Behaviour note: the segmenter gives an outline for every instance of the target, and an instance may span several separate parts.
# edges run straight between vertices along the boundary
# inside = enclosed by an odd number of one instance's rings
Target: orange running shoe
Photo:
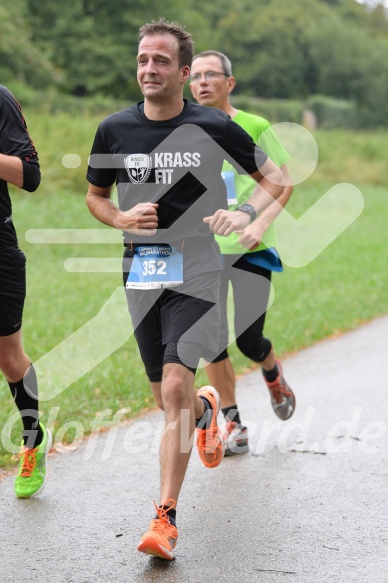
[[[205,386],[198,390],[197,394],[206,398],[209,402],[213,411],[210,427],[201,429],[197,427],[196,429],[197,437],[197,447],[200,459],[205,466],[211,468],[217,467],[221,462],[224,456],[225,446],[222,432],[217,423],[217,418],[220,406],[220,400],[219,395],[216,389],[210,386]]]
[[[272,407],[275,413],[280,419],[285,420],[289,419],[293,414],[295,409],[296,403],[295,395],[283,376],[283,371],[281,363],[278,359],[277,363],[279,371],[279,375],[274,382],[269,382],[264,379],[269,390],[270,394]]]
[[[178,537],[178,532],[176,526],[171,524],[169,515],[166,513],[176,505],[175,500],[170,499],[161,505],[167,507],[166,509],[159,507],[154,503],[157,513],[157,517],[151,521],[150,528],[142,537],[137,549],[146,554],[164,559],[171,560],[174,558],[173,553]]]

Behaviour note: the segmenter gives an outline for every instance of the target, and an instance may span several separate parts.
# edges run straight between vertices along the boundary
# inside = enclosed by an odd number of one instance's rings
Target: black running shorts
[[[201,274],[190,278],[181,285],[171,289],[149,290],[126,290],[127,301],[141,356],[148,376],[151,381],[156,382],[161,380],[163,364],[169,361],[165,356],[165,346],[170,343],[177,343],[177,350],[179,358],[182,364],[191,370],[196,369],[201,356],[208,360],[214,358],[217,353],[219,338],[220,317],[219,304],[219,293],[220,271],[216,271],[209,273]],[[124,285],[128,276],[124,273]],[[171,361],[176,363],[176,358]]]
[[[18,247],[13,247],[0,251],[0,336],[8,336],[13,334],[21,328],[23,311],[26,292],[26,271],[25,267],[26,259],[24,254]]]

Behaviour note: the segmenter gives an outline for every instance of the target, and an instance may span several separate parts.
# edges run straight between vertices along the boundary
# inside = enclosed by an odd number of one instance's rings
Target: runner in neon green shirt
[[[264,151],[268,153],[272,160],[280,167],[284,166],[290,157],[279,142],[268,121],[261,117],[237,109],[232,119],[241,126],[251,135],[254,140]],[[254,184],[250,176],[243,174],[237,174],[236,170],[229,162],[225,161],[223,167],[223,176],[227,187],[228,197],[228,206],[229,210],[235,210],[237,206],[242,204],[250,197]],[[275,229],[272,221],[264,233],[260,245],[254,250],[248,250],[239,242],[240,234],[234,233],[227,237],[216,236],[216,239],[219,244],[223,254],[251,253],[276,246],[276,242]]]
[[[290,418],[295,408],[295,396],[283,376],[281,363],[276,357],[271,341],[263,336],[263,331],[269,296],[272,271],[282,271],[282,264],[276,250],[276,240],[273,222],[291,196],[292,186],[286,165],[289,158],[266,119],[234,108],[230,102],[230,95],[236,85],[230,61],[224,54],[216,51],[205,51],[195,56],[192,64],[190,89],[198,104],[222,109],[237,123],[242,126],[283,171],[286,186],[282,195],[241,233],[234,233],[227,237],[216,236],[222,252],[224,263],[220,294],[222,321],[219,356],[206,367],[210,382],[218,390],[221,400],[221,407],[226,420],[224,436],[226,447],[225,455],[247,452],[249,448],[247,428],[242,424],[236,402],[235,375],[227,350],[228,342],[227,299],[229,284],[232,283],[235,315],[235,334],[237,345],[246,356],[261,365],[264,378],[270,393],[272,407],[277,416],[283,420]],[[237,174],[233,166],[224,161],[223,175],[227,189],[229,210],[234,210],[245,202],[250,197],[255,185],[249,176]]]

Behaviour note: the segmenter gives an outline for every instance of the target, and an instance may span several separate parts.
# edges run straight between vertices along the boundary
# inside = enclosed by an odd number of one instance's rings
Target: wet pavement
[[[158,497],[158,442],[162,425],[162,413],[149,413],[120,428],[113,428],[84,440],[75,451],[49,456],[50,478],[43,493],[33,500],[17,500],[13,493],[13,477],[6,477],[0,484],[0,581],[6,583],[27,582],[82,583],[108,582],[225,583],[254,582],[327,583],[385,583],[388,579],[388,317],[383,317],[342,336],[325,341],[283,360],[284,374],[297,395],[297,409],[290,421],[282,422],[272,412],[268,393],[259,371],[254,371],[238,379],[238,399],[243,421],[249,426],[250,449],[248,453],[226,458],[216,470],[203,467],[194,449],[181,494],[178,515],[179,538],[174,562],[151,558],[138,552],[136,546],[153,515],[152,499]]]

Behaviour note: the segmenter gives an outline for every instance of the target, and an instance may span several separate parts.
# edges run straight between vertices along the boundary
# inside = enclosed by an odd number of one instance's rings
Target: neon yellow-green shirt
[[[264,118],[239,110],[233,120],[249,133],[257,145],[268,154],[271,159],[280,167],[286,163],[290,157],[279,141],[271,127],[270,122]],[[228,191],[228,210],[234,210],[249,199],[256,183],[249,175],[242,175],[238,174],[233,166],[228,162],[224,161],[222,172]],[[223,254],[238,254],[255,252],[268,248],[276,246],[276,240],[274,224],[272,223],[265,232],[261,244],[254,250],[248,250],[238,242],[240,235],[233,233],[227,237],[219,236],[216,235],[216,239]]]

